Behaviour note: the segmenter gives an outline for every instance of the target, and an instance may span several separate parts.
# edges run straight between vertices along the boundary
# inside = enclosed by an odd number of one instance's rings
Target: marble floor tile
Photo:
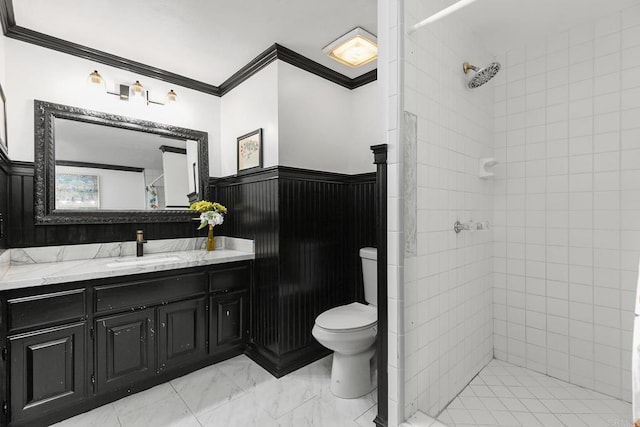
[[[58,427],[121,427],[116,411],[113,404],[107,404],[87,412],[52,425]]]
[[[232,400],[240,396],[245,392],[227,376],[214,365],[213,365],[178,378],[170,382],[173,387],[194,414],[199,414],[211,410]]]
[[[314,384],[306,383],[298,379],[286,376],[275,381],[263,383],[255,387],[250,393],[254,393],[260,405],[272,418],[277,419],[301,405],[307,401],[315,397],[317,389]]]
[[[183,401],[177,396],[170,396],[138,410],[130,412],[119,418],[122,427],[156,427],[160,426],[183,427],[200,427],[200,424]]]
[[[335,396],[328,390],[323,390],[319,397],[330,406],[344,418],[351,420],[355,420],[377,404],[377,390],[359,398],[349,399],[342,399]]]
[[[306,426],[321,427],[375,427],[373,421],[377,414],[377,391],[356,399],[338,399],[330,393],[331,357],[323,358],[278,380],[245,356],[239,356],[192,373],[69,419],[57,425],[64,427],[166,427],[170,426],[187,427],[302,427]]]
[[[346,418],[345,416],[319,397],[314,397],[291,411],[278,418],[278,422],[281,427],[357,427],[358,425],[355,420]]]
[[[317,394],[324,392],[329,392],[331,384],[331,366],[332,356],[321,359],[297,370],[287,375],[287,378],[293,378],[301,381],[311,386],[314,393]]]
[[[137,393],[131,395],[114,402],[113,405],[118,416],[122,416],[133,411],[138,410],[156,402],[171,397],[177,397],[177,394],[173,387],[167,382],[144,391]]]
[[[277,427],[280,425],[257,403],[255,393],[245,393],[244,395],[212,410],[202,413],[197,416],[198,420],[203,427],[245,427],[252,426]]]
[[[355,420],[357,425],[361,427],[375,427],[376,425],[373,420],[376,418],[378,409],[376,404],[366,412]]]
[[[215,365],[218,369],[231,379],[234,383],[247,392],[260,384],[267,382],[276,380],[271,374],[244,355],[241,355],[219,363]]]

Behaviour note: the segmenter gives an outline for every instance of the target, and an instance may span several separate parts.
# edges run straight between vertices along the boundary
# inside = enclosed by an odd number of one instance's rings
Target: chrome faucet
[[[139,257],[143,256],[144,254],[143,248],[143,244],[148,242],[144,239],[143,232],[143,230],[137,230],[136,235],[136,256]]]

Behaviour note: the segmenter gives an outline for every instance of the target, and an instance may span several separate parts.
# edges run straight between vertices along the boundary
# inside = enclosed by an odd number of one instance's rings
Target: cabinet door
[[[62,408],[85,397],[87,384],[85,358],[86,360],[86,333],[85,322],[67,325],[9,337],[9,347],[11,364],[10,373],[11,401],[11,420],[16,421],[41,416],[50,410]]]
[[[238,292],[219,297],[212,297],[210,307],[211,324],[210,325],[210,344],[212,352],[224,350],[231,347],[239,345],[243,343],[246,335],[245,330],[247,324],[246,313],[246,292]]]
[[[95,369],[96,391],[100,393],[127,387],[139,380],[146,378],[155,374],[155,350],[155,328],[154,309],[147,309],[139,311],[117,315],[96,320],[95,334],[96,338],[96,348],[95,352],[96,364]]]
[[[162,371],[187,364],[206,356],[206,335],[205,326],[206,322],[205,297],[200,299],[190,300],[169,304],[158,308],[158,318],[159,334],[158,338],[159,346],[158,360],[159,362],[158,371]]]

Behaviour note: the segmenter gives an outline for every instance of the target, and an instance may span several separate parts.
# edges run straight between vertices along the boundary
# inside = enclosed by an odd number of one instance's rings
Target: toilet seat
[[[315,321],[316,326],[327,331],[338,333],[343,332],[353,332],[368,329],[377,325],[377,307],[354,302],[350,304],[339,306],[326,311],[319,315]]]

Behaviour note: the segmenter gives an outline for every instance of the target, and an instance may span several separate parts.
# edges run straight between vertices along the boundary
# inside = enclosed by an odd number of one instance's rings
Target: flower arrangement
[[[198,230],[208,226],[207,249],[209,251],[215,250],[215,241],[213,235],[213,227],[216,225],[221,225],[224,221],[224,216],[227,212],[227,208],[224,206],[216,202],[211,202],[203,200],[192,204],[189,209],[193,211],[200,212],[199,218],[194,218],[194,220],[200,220],[200,224]]]
[[[201,223],[198,229],[202,229],[208,225],[212,226],[221,225],[224,221],[224,216],[227,212],[226,207],[216,202],[211,202],[203,200],[204,201],[199,201],[192,204],[189,209],[200,213],[200,218],[193,218],[196,220],[200,219]]]

